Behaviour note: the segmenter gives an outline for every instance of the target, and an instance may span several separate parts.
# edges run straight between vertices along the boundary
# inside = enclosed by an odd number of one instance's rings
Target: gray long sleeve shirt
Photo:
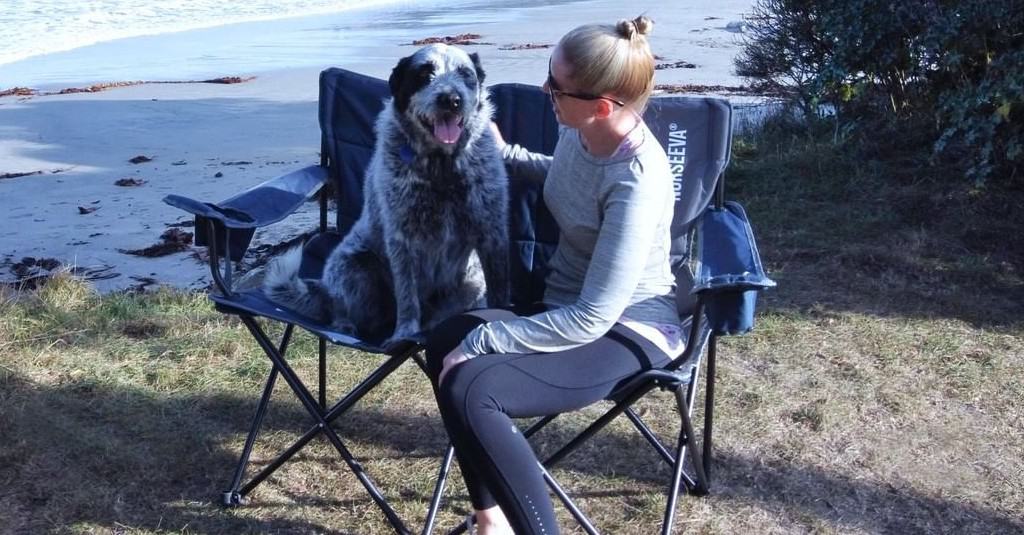
[[[676,324],[678,320],[673,295],[673,278],[669,264],[670,230],[674,201],[670,168],[666,155],[646,125],[641,125],[644,141],[626,155],[600,159],[585,151],[578,130],[563,129],[553,157],[530,153],[518,145],[505,146],[505,161],[522,176],[544,181],[543,199],[560,228],[559,242],[549,265],[544,302],[554,308],[546,312],[512,320],[488,322],[469,333],[461,346],[467,354],[556,352],[580,346],[602,337],[622,318],[643,322]]]

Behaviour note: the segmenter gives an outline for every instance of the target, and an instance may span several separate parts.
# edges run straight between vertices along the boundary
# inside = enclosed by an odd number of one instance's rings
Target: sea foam
[[[392,0],[163,0],[156,2],[149,0],[3,0],[0,4],[0,44],[0,66],[35,56],[73,49],[105,41],[128,37],[159,34],[245,22],[337,12],[355,8],[398,3],[416,4],[421,2]]]

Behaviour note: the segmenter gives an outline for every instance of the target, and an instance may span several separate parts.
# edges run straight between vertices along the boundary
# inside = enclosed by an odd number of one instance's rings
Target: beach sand
[[[0,177],[28,173],[21,177],[0,178],[0,282],[47,273],[55,262],[72,266],[104,292],[128,288],[151,289],[162,283],[181,288],[203,288],[209,286],[209,271],[192,246],[175,253],[153,258],[124,253],[158,244],[168,229],[191,233],[191,228],[170,226],[189,222],[192,218],[160,201],[169,192],[217,202],[270,178],[318,161],[317,78],[321,69],[336,66],[385,78],[399,58],[414,52],[413,39],[475,32],[485,44],[466,47],[481,55],[489,84],[503,82],[542,83],[550,49],[501,50],[509,45],[551,44],[572,27],[586,22],[613,21],[645,12],[656,21],[651,46],[664,63],[689,62],[696,67],[657,70],[656,83],[738,87],[744,83],[733,74],[733,59],[740,50],[743,35],[726,29],[728,23],[741,20],[753,1],[687,2],[590,0],[529,7],[497,7],[447,12],[438,9],[421,15],[422,24],[412,24],[369,10],[353,16],[351,27],[344,28],[346,45],[330,52],[333,60],[322,65],[266,71],[234,72],[229,65],[218,76],[256,76],[241,84],[144,84],[91,93],[61,95],[0,97]],[[294,218],[258,232],[254,244],[277,244],[317,225],[316,205],[311,204]],[[130,39],[103,47],[132,47]],[[3,80],[0,90],[18,85],[16,80]],[[79,88],[96,80],[62,84]],[[751,101],[750,96],[729,96],[740,103]],[[137,156],[151,157],[151,161],[130,163]]]

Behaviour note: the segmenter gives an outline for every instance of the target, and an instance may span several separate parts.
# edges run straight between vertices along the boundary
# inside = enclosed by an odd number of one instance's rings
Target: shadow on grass
[[[223,509],[217,501],[237,462],[238,450],[223,443],[239,444],[247,430],[257,396],[245,398],[224,395],[160,397],[124,387],[78,382],[54,389],[41,386],[12,373],[0,374],[0,428],[5,432],[0,448],[0,509],[7,518],[3,525],[14,533],[75,530],[76,525],[213,533],[267,532],[288,533],[344,533],[331,526],[331,516],[312,518],[302,510],[372,508],[374,514],[362,519],[384,530],[384,519],[358,487],[356,499],[322,496],[314,486],[285,487],[274,497],[257,498],[251,507]],[[1023,522],[982,506],[928,496],[915,490],[836,474],[817,468],[744,457],[727,452],[717,457],[715,490],[709,501],[746,504],[805,519],[814,518],[836,526],[867,531],[902,533],[938,531],[965,533],[1007,533],[1024,531]],[[560,469],[596,476],[625,474],[645,487],[582,489],[577,497],[627,497],[668,483],[668,469],[637,434],[605,431],[567,459]],[[427,458],[442,451],[447,441],[437,420],[428,414],[398,414],[358,408],[336,426],[344,441],[385,448],[389,453],[359,459],[365,463],[393,463],[395,458]],[[263,433],[289,443],[312,422],[302,409],[274,399]],[[543,451],[568,438],[577,429],[576,423],[563,425],[557,423],[538,436]],[[320,449],[318,453],[299,453],[299,458],[328,470],[345,471],[332,449]],[[393,503],[410,500],[426,504],[430,492],[404,487],[396,492],[394,480],[382,490]],[[464,508],[466,496],[450,490],[445,502],[454,509]],[[428,463],[430,474],[401,474],[407,479],[433,480],[437,464]],[[405,519],[412,528],[423,519]],[[359,487],[351,478],[344,484]]]
[[[191,397],[159,397],[140,391],[86,382],[69,384],[56,389],[42,387],[18,376],[0,374],[0,467],[0,517],[6,533],[76,532],[89,526],[122,527],[157,531],[174,530],[195,533],[346,533],[316,522],[270,514],[239,514],[244,509],[229,509],[219,506],[219,493],[227,487],[240,452],[219,446],[221,440],[244,437],[255,400],[227,396]],[[282,404],[267,422],[269,426],[286,421],[305,423],[300,412]],[[296,425],[282,427],[297,430]]]

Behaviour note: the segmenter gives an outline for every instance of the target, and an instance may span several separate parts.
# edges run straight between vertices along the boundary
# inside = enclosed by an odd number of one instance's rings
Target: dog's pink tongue
[[[457,142],[461,134],[462,129],[456,116],[446,120],[437,120],[434,124],[434,136],[441,142],[447,144],[453,144]]]

